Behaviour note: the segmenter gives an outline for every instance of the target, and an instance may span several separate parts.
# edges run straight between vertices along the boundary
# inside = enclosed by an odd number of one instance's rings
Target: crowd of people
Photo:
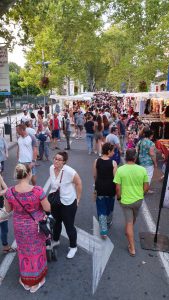
[[[31,111],[24,110],[21,122],[16,128],[18,136],[17,165],[15,171],[18,182],[15,186],[7,188],[1,175],[0,180],[0,203],[2,208],[4,198],[5,208],[8,213],[13,211],[13,220],[14,232],[17,244],[17,253],[19,258],[20,276],[19,282],[24,288],[32,293],[36,292],[45,282],[45,277],[47,272],[46,243],[47,239],[43,233],[38,231],[38,221],[46,218],[46,213],[51,213],[55,221],[52,245],[54,247],[60,245],[60,237],[63,221],[69,240],[70,246],[67,256],[68,260],[73,258],[77,251],[77,232],[74,224],[77,208],[79,204],[82,192],[82,181],[78,173],[67,164],[69,150],[71,150],[71,139],[81,140],[86,137],[86,147],[89,155],[93,155],[94,194],[95,198],[101,238],[106,240],[112,221],[115,199],[119,201],[125,217],[125,231],[128,242],[128,250],[131,257],[136,255],[134,240],[134,226],[140,208],[146,192],[153,193],[149,188],[153,175],[154,170],[157,166],[156,151],[152,130],[140,120],[138,114],[130,108],[127,112],[123,102],[108,95],[99,93],[91,102],[74,102],[72,107],[65,107],[61,112],[48,113],[46,117],[42,107],[37,111],[37,116]],[[59,204],[56,206],[50,203],[42,188],[36,184],[36,172],[37,160],[50,160],[49,151],[50,147],[57,150],[54,156],[53,163],[50,167],[50,175],[51,189],[49,195],[58,191],[60,192]],[[0,223],[1,229],[1,238],[4,252],[7,253],[16,250],[8,245],[7,236],[7,220]],[[6,144],[0,143],[0,152],[6,153],[1,162],[1,173],[3,176],[4,162],[8,155]],[[66,141],[66,147],[63,151],[59,149],[59,142],[64,136]]]

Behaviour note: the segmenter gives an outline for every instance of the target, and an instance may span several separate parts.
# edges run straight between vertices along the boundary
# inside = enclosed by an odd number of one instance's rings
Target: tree
[[[60,89],[65,78],[71,78],[80,80],[89,90],[94,90],[102,87],[120,90],[123,83],[125,83],[129,91],[135,91],[139,89],[139,83],[144,80],[148,85],[154,78],[157,69],[160,69],[163,73],[167,72],[168,57],[169,4],[169,0],[147,0],[143,1],[137,0],[116,0],[112,1],[108,0],[103,1],[101,0],[46,0],[42,1],[38,0],[18,0],[2,19],[1,24],[4,30],[4,24],[10,24],[10,22],[17,22],[21,29],[18,33],[21,39],[21,43],[30,47],[27,57],[30,70],[24,70],[22,85],[35,84],[38,88],[41,77],[43,77],[42,65],[37,65],[36,61],[42,61],[42,48],[45,52],[45,60],[52,62],[46,72],[49,79],[49,88],[57,87]],[[108,17],[108,21],[113,23],[108,30],[104,30],[104,13]],[[2,30],[1,34],[6,37],[8,41],[12,41],[12,36],[8,31]],[[41,93],[45,92],[41,89]]]
[[[9,62],[9,71],[12,72],[19,74],[21,70],[21,67],[14,62]]]

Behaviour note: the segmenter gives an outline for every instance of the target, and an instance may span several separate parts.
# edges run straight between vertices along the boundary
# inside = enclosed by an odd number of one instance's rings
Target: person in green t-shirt
[[[148,191],[149,187],[149,182],[147,172],[145,168],[136,164],[135,163],[137,154],[135,149],[128,149],[126,152],[126,164],[118,168],[114,180],[116,184],[116,188],[117,198],[119,200],[124,213],[125,219],[125,230],[128,241],[128,248],[130,256],[135,256],[134,232],[134,224],[140,208],[144,197],[144,193]]]

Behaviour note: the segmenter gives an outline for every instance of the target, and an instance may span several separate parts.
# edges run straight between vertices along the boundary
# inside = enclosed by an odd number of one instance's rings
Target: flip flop
[[[46,280],[44,277],[44,281],[39,283],[36,288],[33,289],[33,287],[31,287],[30,292],[33,293],[34,293],[40,289],[38,288],[40,288],[45,284]]]
[[[17,251],[17,248],[12,248],[11,245],[8,249],[4,249],[3,252],[5,254],[12,253]]]

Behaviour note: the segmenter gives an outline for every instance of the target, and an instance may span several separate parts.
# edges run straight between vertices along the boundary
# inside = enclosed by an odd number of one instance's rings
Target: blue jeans
[[[91,153],[93,150],[93,144],[94,134],[88,133],[86,133],[86,137],[87,145],[89,153]]]
[[[108,228],[112,221],[112,215],[114,208],[115,197],[111,196],[97,196],[96,201],[96,205],[98,217],[99,224],[100,230],[100,234],[103,235],[107,235],[108,231]]]
[[[47,160],[49,157],[49,143],[47,142],[40,142],[39,147],[39,153],[40,159],[43,159],[43,155],[44,153]]]
[[[0,223],[1,233],[1,241],[3,246],[7,246],[8,244],[7,238],[8,232],[8,221],[3,221],[5,222]]]

